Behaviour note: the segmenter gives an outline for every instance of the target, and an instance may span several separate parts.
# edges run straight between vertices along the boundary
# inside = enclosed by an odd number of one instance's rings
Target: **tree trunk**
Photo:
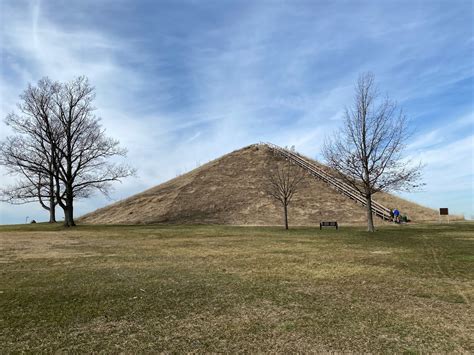
[[[286,230],[290,229],[288,227],[288,217],[287,204],[284,204],[284,214],[285,228]]]
[[[56,205],[55,199],[54,184],[54,178],[51,174],[50,178],[49,195],[49,210],[50,216],[49,223],[56,223],[56,215],[55,211]]]
[[[66,205],[64,211],[65,217],[64,226],[67,227],[71,227],[75,226],[73,210],[73,197],[72,188],[69,186],[65,188],[67,189],[66,193]]]
[[[49,216],[50,214],[49,223],[56,223],[55,203],[53,202],[54,203],[50,203]]]
[[[375,230],[373,220],[372,207],[372,203],[371,196],[369,193],[366,197],[367,212],[368,230],[370,232],[374,232]]]
[[[64,221],[64,226],[67,227],[71,227],[75,226],[75,224],[73,214],[73,208],[72,203],[71,205],[65,208],[64,211],[65,220]]]

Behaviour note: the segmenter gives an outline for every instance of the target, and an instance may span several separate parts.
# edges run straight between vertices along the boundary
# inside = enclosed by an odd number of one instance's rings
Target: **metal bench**
[[[322,227],[335,227],[337,231],[338,229],[338,225],[337,221],[331,221],[327,222],[320,222],[320,229],[321,231]]]

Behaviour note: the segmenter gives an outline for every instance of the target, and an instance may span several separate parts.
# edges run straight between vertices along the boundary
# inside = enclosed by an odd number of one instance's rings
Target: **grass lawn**
[[[240,351],[315,351],[428,352],[455,351],[474,352],[473,306],[474,294],[474,223],[453,223],[441,225],[388,226],[371,235],[361,227],[333,229],[298,228],[287,232],[279,228],[214,226],[80,226],[72,230],[64,230],[60,225],[0,226],[0,352],[39,352],[68,351],[73,352]]]

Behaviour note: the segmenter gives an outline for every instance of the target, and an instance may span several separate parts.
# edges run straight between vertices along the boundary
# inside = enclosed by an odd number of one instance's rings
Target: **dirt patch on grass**
[[[99,317],[89,322],[84,324],[78,329],[71,332],[71,336],[79,336],[86,335],[90,333],[94,333],[101,336],[106,336],[135,333],[143,331],[144,327],[137,322],[133,322],[128,320],[110,320],[105,317]]]
[[[21,235],[17,233],[7,233],[0,233],[0,262],[4,263],[8,263],[12,262],[16,259],[39,259],[43,258],[50,259],[64,259],[82,257],[89,257],[101,255],[89,250],[86,251],[80,247],[85,244],[65,231],[63,234],[50,232]]]

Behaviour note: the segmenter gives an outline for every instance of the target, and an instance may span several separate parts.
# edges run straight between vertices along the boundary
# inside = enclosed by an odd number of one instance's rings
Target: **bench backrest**
[[[320,225],[323,226],[337,226],[337,221],[332,221],[328,222],[321,222]]]

